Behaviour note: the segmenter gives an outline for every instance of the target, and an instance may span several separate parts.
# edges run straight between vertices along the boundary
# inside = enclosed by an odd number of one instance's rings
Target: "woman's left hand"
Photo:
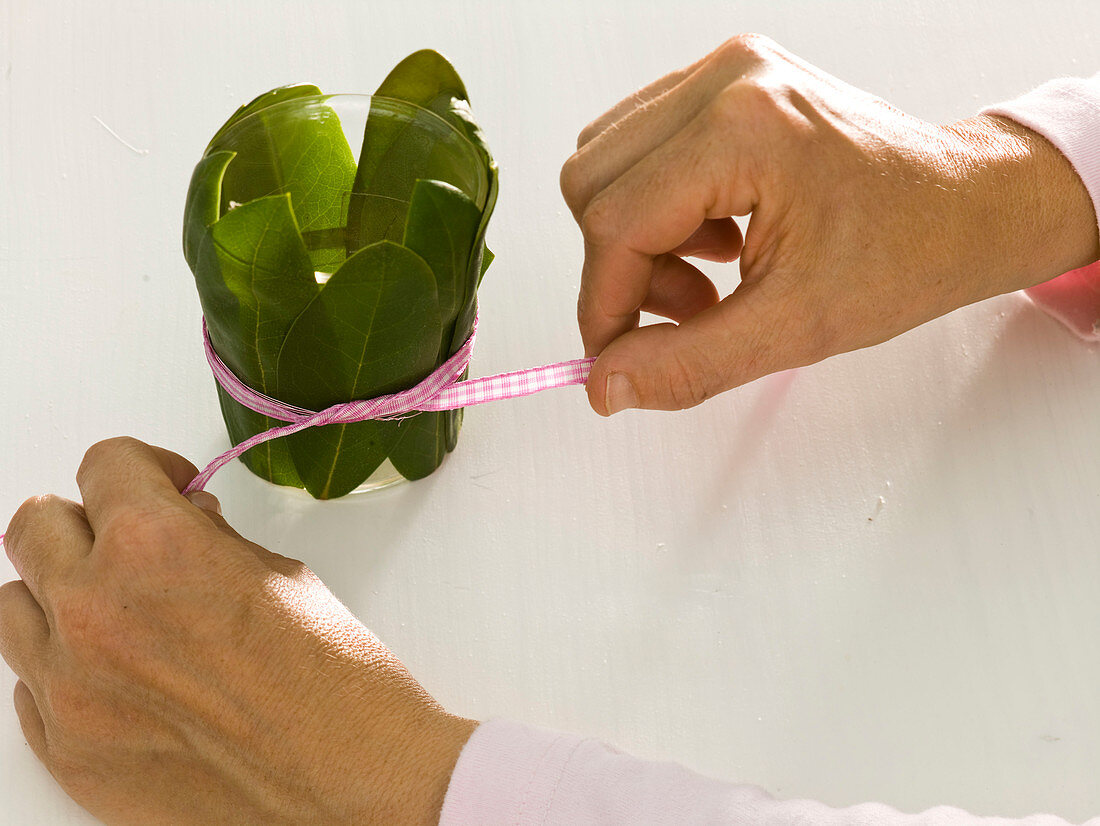
[[[304,564],[266,550],[238,535],[220,515],[216,498],[204,492],[185,499],[179,492],[197,472],[193,464],[173,453],[126,438],[93,445],[76,474],[84,505],[49,495],[28,500],[12,519],[4,542],[21,579],[0,586],[0,653],[18,676],[14,702],[29,745],[67,792],[94,815],[109,823],[436,823],[454,763],[477,723],[450,715],[432,699],[385,646],[353,616]]]

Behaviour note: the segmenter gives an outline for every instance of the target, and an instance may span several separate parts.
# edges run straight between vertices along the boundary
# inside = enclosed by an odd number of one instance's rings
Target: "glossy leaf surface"
[[[484,192],[486,174],[484,169],[487,153],[483,146],[471,141],[469,109],[465,87],[451,65],[435,51],[421,50],[407,57],[394,68],[375,92],[367,122],[348,212],[347,247],[349,252],[378,238],[401,239],[415,179],[429,179],[447,182],[471,196]],[[389,99],[410,103],[423,109],[411,123],[387,117]],[[479,208],[485,203],[483,193],[477,202]]]
[[[202,243],[210,226],[220,218],[220,195],[225,169],[236,154],[230,151],[219,151],[204,157],[195,167],[185,203],[183,245],[185,259],[191,268],[195,269],[199,247]]]
[[[438,181],[420,180],[415,184],[404,234],[403,245],[421,256],[432,270],[436,283],[443,326],[443,338],[440,343],[440,356],[442,361],[451,354],[448,346],[453,336],[454,321],[467,296],[467,276],[471,254],[481,221],[481,213],[470,199],[457,188]]]
[[[278,361],[278,397],[291,404],[318,411],[340,402],[383,395],[415,385],[436,367],[441,324],[434,280],[430,267],[418,255],[395,243],[383,241],[364,248],[346,261],[295,321],[286,336]],[[319,499],[340,496],[354,489],[381,464],[398,438],[399,422],[374,421],[312,428],[286,438],[299,475],[310,493]]]
[[[346,222],[347,195],[355,176],[356,165],[337,113],[319,98],[306,95],[310,91],[319,94],[315,87],[292,87],[271,100],[262,95],[229,123],[233,127],[224,131],[211,142],[209,152],[229,150],[236,153],[223,178],[220,208],[221,214],[229,213],[231,206],[274,194],[289,193],[300,231],[324,238],[326,231],[341,229]],[[313,257],[315,270],[331,271],[344,257],[341,232],[335,236],[336,244],[315,249]]]
[[[319,292],[311,264],[299,234],[287,194],[255,200],[232,210],[208,230],[209,242],[204,246],[201,272],[208,283],[199,292],[221,297],[221,306],[203,306],[213,345],[226,365],[248,385],[268,395],[275,395],[278,354],[292,322]],[[245,454],[245,461],[254,471],[280,483],[293,484],[299,480],[285,444],[277,440],[264,443]],[[222,392],[221,403],[234,444],[260,431],[283,424],[237,404]]]

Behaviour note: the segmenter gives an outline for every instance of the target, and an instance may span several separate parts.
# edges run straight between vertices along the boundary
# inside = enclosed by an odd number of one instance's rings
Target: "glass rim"
[[[248,123],[257,116],[265,112],[282,109],[306,102],[322,103],[334,98],[350,98],[368,101],[376,99],[391,104],[391,108],[398,110],[404,109],[425,115],[442,126],[448,131],[459,138],[479,161],[483,158],[480,149],[458,128],[436,112],[404,99],[381,95],[365,93],[351,93],[337,92],[297,97],[265,106],[247,115],[233,123],[222,133],[222,137],[233,134],[244,124]],[[490,155],[486,166],[493,163]]]

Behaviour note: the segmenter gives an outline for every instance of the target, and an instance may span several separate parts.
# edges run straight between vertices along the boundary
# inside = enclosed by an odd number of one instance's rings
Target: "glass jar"
[[[318,337],[318,345],[305,354],[291,346],[307,316],[319,315],[324,287],[350,258],[361,264],[361,252],[385,242],[405,249],[398,257],[414,257],[433,273],[439,326],[423,325],[422,352],[436,348],[435,367],[457,350],[476,311],[476,289],[483,268],[484,228],[495,199],[495,169],[483,145],[449,117],[406,101],[381,96],[301,94],[306,86],[273,91],[239,110],[213,138],[192,179],[185,216],[185,253],[195,275],[214,349],[235,374],[249,386],[281,401],[315,411],[345,400],[334,381],[310,382],[309,367],[322,377],[346,363],[347,342]],[[462,412],[424,413],[398,421],[323,426],[259,445],[240,457],[253,472],[272,483],[307,488],[317,499],[379,489],[430,473],[455,446]],[[388,387],[383,367],[409,348],[409,329],[373,324],[354,377],[370,366],[377,396],[403,387]],[[222,413],[233,444],[282,423],[242,407],[218,387]],[[333,305],[332,332],[346,331],[347,307]],[[323,464],[330,452],[338,484],[325,484]],[[204,234],[199,227],[205,198],[209,206]],[[431,212],[429,199],[453,203]],[[303,266],[317,286],[304,285]],[[359,474],[365,477],[349,489],[349,479]],[[351,148],[362,144],[357,164]],[[379,279],[401,277],[387,270]]]

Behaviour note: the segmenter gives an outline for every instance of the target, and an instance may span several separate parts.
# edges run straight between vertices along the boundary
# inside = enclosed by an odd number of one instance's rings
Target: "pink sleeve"
[[[1100,219],[1100,73],[1089,79],[1067,78],[1050,81],[1017,99],[984,109],[982,113],[1008,117],[1044,136],[1065,155],[1082,179],[1090,195],[1097,215]],[[1100,262],[1065,274],[1025,291],[1034,303],[1086,340],[1100,342]]]
[[[441,813],[440,826],[576,826],[624,824],[654,826],[690,824],[736,824],[740,826],[1008,826],[1067,826],[1067,822],[1052,815],[1037,814],[1020,820],[975,816],[956,808],[941,806],[910,816],[877,802],[837,809],[809,800],[778,801],[756,786],[730,784],[701,776],[675,764],[637,759],[598,741],[557,733],[498,718],[479,725],[463,750],[454,771]],[[1089,820],[1085,826],[1100,826],[1100,817]]]

